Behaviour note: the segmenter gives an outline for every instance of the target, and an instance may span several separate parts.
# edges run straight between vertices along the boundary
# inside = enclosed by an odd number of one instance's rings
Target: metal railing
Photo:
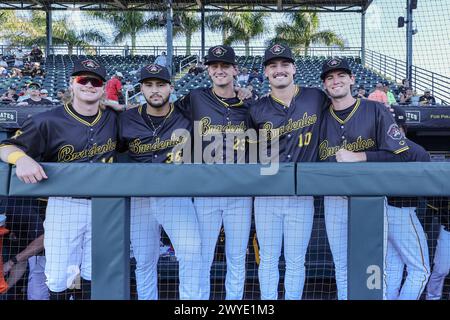
[[[411,85],[419,94],[426,89],[430,89],[434,97],[442,101],[440,102],[446,105],[450,103],[450,77],[445,76],[413,65],[413,75],[411,81]],[[402,80],[406,78],[406,62],[396,59],[374,51],[367,49],[366,48],[365,67],[369,68],[386,78],[388,78],[400,84]]]

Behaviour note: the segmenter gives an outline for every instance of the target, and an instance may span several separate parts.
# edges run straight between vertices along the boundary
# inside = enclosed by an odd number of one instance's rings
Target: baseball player
[[[194,137],[199,136],[202,140],[203,163],[242,163],[246,161],[246,140],[244,136],[247,126],[247,115],[251,101],[238,98],[234,88],[234,80],[238,72],[234,50],[230,46],[220,45],[209,48],[206,63],[213,84],[212,88],[196,89],[192,91],[176,105],[194,122]],[[238,300],[243,298],[246,271],[245,262],[251,223],[252,201],[251,197],[196,197],[194,202],[200,227],[202,247],[203,268],[201,282],[202,300],[210,299],[210,272],[213,261],[216,244],[222,224],[226,235],[225,249],[227,268],[225,284],[227,300]],[[211,143],[220,146],[209,152]],[[233,139],[231,143],[227,143],[227,139]]]
[[[417,217],[416,212],[418,201],[417,197],[401,197],[399,198],[389,197],[387,209],[388,238],[385,261],[385,298],[389,300],[418,300],[420,297],[430,276],[429,253],[425,233],[422,226]],[[406,157],[401,161],[420,162],[429,162],[430,158],[429,153],[420,146],[409,139],[405,138],[409,147],[404,153]],[[404,137],[406,137],[406,115],[403,109],[397,106],[393,106],[394,114],[394,118]],[[406,266],[407,276],[402,285],[404,267]]]
[[[164,228],[173,244],[179,264],[179,289],[180,299],[199,300],[200,296],[201,250],[197,218],[191,198],[179,197],[131,197],[131,243],[136,262],[136,276],[138,299],[143,300],[158,299],[157,283],[157,265],[159,257],[159,246],[161,233],[160,226]],[[174,146],[187,143],[191,127],[191,122],[181,114],[179,110],[169,103],[169,98],[173,90],[168,69],[155,63],[141,68],[140,75],[141,91],[148,103],[123,113],[119,116],[119,131],[120,143],[128,152],[129,156],[133,162],[158,163],[172,163],[183,157],[178,151],[174,151]]]
[[[426,300],[440,300],[442,297],[443,289],[445,280],[450,270],[450,231],[449,211],[450,209],[448,197],[439,197],[432,202],[432,205],[429,205],[433,211],[433,213],[437,212],[439,214],[440,226],[440,230],[433,261],[433,268],[426,290]]]
[[[264,61],[264,72],[270,83],[272,90],[271,95],[258,100],[251,108],[249,113],[253,129],[267,133],[267,139],[279,138],[279,162],[316,162],[319,133],[319,125],[322,111],[328,105],[326,95],[320,89],[299,87],[294,84],[295,62],[291,49],[287,46],[279,44],[271,45],[265,52]],[[282,244],[284,239],[284,255],[286,262],[285,283],[285,299],[301,299],[305,280],[305,257],[312,230],[314,210],[314,202],[313,197],[296,196],[282,196],[278,197],[255,197],[255,216],[256,230],[260,247],[259,277],[261,298],[274,300],[278,298],[279,271],[278,267]]]
[[[75,162],[113,162],[117,141],[117,117],[113,111],[100,109],[100,101],[104,93],[104,84],[107,71],[97,62],[90,59],[75,60],[70,86],[73,96],[73,101],[60,108],[37,114],[25,121],[22,128],[13,137],[2,142],[0,150],[0,156],[3,161],[15,165],[17,177],[25,183],[37,183],[48,177],[37,161],[66,163]],[[45,235],[44,244],[46,259],[45,273],[50,291],[50,299],[67,299],[67,289],[73,285],[73,281],[81,274],[83,290],[89,290],[91,277],[91,200],[87,198],[49,197],[44,224]]]
[[[331,99],[331,105],[325,113],[321,127],[321,140],[319,148],[319,157],[321,161],[342,162],[383,161],[409,161],[423,158],[423,150],[417,151],[418,147],[410,150],[406,139],[387,108],[383,105],[372,101],[356,99],[351,96],[351,87],[354,83],[354,77],[346,59],[330,58],[323,63],[321,76],[324,87]],[[385,239],[389,254],[385,259],[387,265],[386,272],[396,268],[395,253],[400,255],[402,263],[407,265],[411,278],[404,290],[409,295],[416,294],[424,288],[414,280],[420,279],[426,282],[426,259],[427,254],[426,245],[421,238],[424,231],[418,232],[420,226],[414,212],[414,208],[403,208],[397,209],[387,205],[387,221],[385,221]],[[347,299],[347,201],[346,197],[326,197],[324,202],[326,230],[336,269],[336,280],[339,300]],[[390,283],[397,283],[390,273],[386,279],[386,295],[393,297],[389,292],[395,292]],[[397,225],[401,225],[404,219],[409,219],[408,227],[404,226],[400,235],[395,234]],[[413,251],[418,256],[408,259],[404,257]],[[393,227],[392,233],[387,226],[388,221]],[[424,265],[420,270],[419,264]]]

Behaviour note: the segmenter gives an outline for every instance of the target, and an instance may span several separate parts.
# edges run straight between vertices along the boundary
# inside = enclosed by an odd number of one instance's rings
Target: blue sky
[[[414,12],[414,26],[420,31],[413,37],[414,49],[413,63],[417,66],[439,73],[446,76],[450,76],[450,18],[450,2],[445,0],[420,0],[417,8]],[[366,48],[405,61],[406,51],[406,27],[397,29],[397,17],[406,15],[406,0],[374,0],[366,13]],[[345,38],[348,45],[354,47],[360,47],[361,29],[361,16],[357,13],[321,13],[320,18],[320,30],[331,29]],[[165,36],[165,30],[140,34],[137,39],[138,45],[149,46],[157,45],[162,46],[166,45]],[[264,41],[273,36],[273,26],[286,19],[282,14],[271,14],[266,25],[270,27],[264,38],[253,40],[251,46],[264,46]],[[71,12],[71,20],[76,28],[86,27],[86,19],[81,16],[79,12]],[[206,38],[206,45],[211,46],[221,42],[221,35],[207,31]],[[111,35],[110,27],[103,22],[95,21],[90,21],[89,25]],[[196,33],[192,45],[200,46],[200,33]],[[185,41],[182,37],[175,40],[174,45],[184,46]]]

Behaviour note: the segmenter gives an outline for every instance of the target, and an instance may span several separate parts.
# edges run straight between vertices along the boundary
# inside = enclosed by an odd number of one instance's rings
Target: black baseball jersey
[[[185,133],[190,133],[191,127],[191,121],[184,116],[172,103],[170,106],[170,110],[167,116],[157,119],[148,115],[146,109],[147,104],[132,109],[123,113],[119,117],[119,126],[120,150],[128,150],[130,159],[134,162],[157,163],[171,163],[179,160],[182,155],[182,150],[173,151],[172,149],[176,146],[187,142],[186,134],[173,132],[178,129],[185,129]]]
[[[315,88],[296,87],[296,93],[289,106],[285,105],[282,101],[271,95],[260,99],[252,106],[249,113],[251,126],[259,132],[263,129],[267,134],[266,136],[268,141],[262,141],[264,138],[260,135],[259,142],[268,144],[268,150],[270,150],[270,140],[278,137],[279,141],[279,162],[312,162],[317,161],[317,155],[319,136],[320,122],[323,111],[328,105],[328,98],[324,92]]]
[[[250,99],[242,101],[237,98],[222,98],[216,95],[212,88],[200,88],[192,91],[175,105],[196,125],[193,126],[194,136],[199,135],[203,140],[202,151],[212,142],[217,142],[223,144],[223,155],[222,160],[226,159],[227,154],[231,156],[234,162],[244,162],[248,149],[245,134],[248,127],[248,112],[253,100]],[[216,141],[211,135],[221,136],[221,141]],[[210,153],[214,156],[214,150]],[[232,143],[228,142],[230,138]]]
[[[388,109],[382,104],[374,101],[363,99],[357,99],[355,104],[344,110],[338,111],[334,111],[331,105],[324,113],[321,127],[319,151],[319,157],[320,161],[328,161],[332,162],[336,161],[336,152],[342,148],[355,152],[375,151],[380,150],[387,151],[397,154],[405,151],[409,148],[406,140]]]
[[[421,146],[410,140],[406,138],[407,143],[410,148],[406,151],[401,153],[405,155],[400,161],[413,162],[430,162],[430,156],[428,152]],[[388,204],[395,207],[418,207],[418,201],[419,201],[418,197],[388,197]]]
[[[113,162],[117,144],[117,137],[118,133],[117,124],[117,117],[114,111],[108,109],[99,111],[97,115],[92,117],[86,117],[79,115],[69,104],[63,107],[57,108],[34,115],[25,121],[21,129],[12,137],[3,141],[1,145],[14,145],[21,149],[28,155],[37,161],[48,162]],[[92,119],[90,122],[86,119]]]

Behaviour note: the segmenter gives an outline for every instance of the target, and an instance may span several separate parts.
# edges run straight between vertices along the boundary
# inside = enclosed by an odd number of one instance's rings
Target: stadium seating
[[[49,91],[49,96],[55,97],[58,90],[68,86],[70,71],[73,66],[73,60],[77,58],[91,58],[105,65],[108,72],[108,77],[112,76],[116,71],[122,72],[124,76],[124,81],[130,80],[133,84],[137,83],[137,72],[141,66],[154,62],[156,57],[153,55],[139,55],[126,57],[119,55],[49,55],[46,59],[44,66],[46,73],[45,78],[39,77],[34,78],[33,80],[41,83],[43,87]],[[319,77],[321,70],[321,65],[326,56],[301,56],[296,59],[297,72],[294,79],[296,84],[308,87],[321,87],[321,81]],[[178,98],[185,96],[190,90],[201,87],[210,87],[212,83],[206,72],[196,75],[186,74],[177,81],[175,85],[175,93]],[[360,65],[354,57],[346,57],[349,61],[356,79],[355,89],[360,85],[364,86],[368,92],[372,90],[377,82],[387,80]],[[240,68],[246,68],[249,70],[256,68],[263,73],[262,56],[238,56],[237,61]],[[11,84],[16,84],[19,89],[31,80],[31,77],[27,76],[22,78],[0,78],[0,94],[6,91]],[[270,91],[269,83],[267,79],[261,82],[255,78],[251,83],[257,95],[264,95]],[[186,56],[174,56],[174,65],[178,65]]]

